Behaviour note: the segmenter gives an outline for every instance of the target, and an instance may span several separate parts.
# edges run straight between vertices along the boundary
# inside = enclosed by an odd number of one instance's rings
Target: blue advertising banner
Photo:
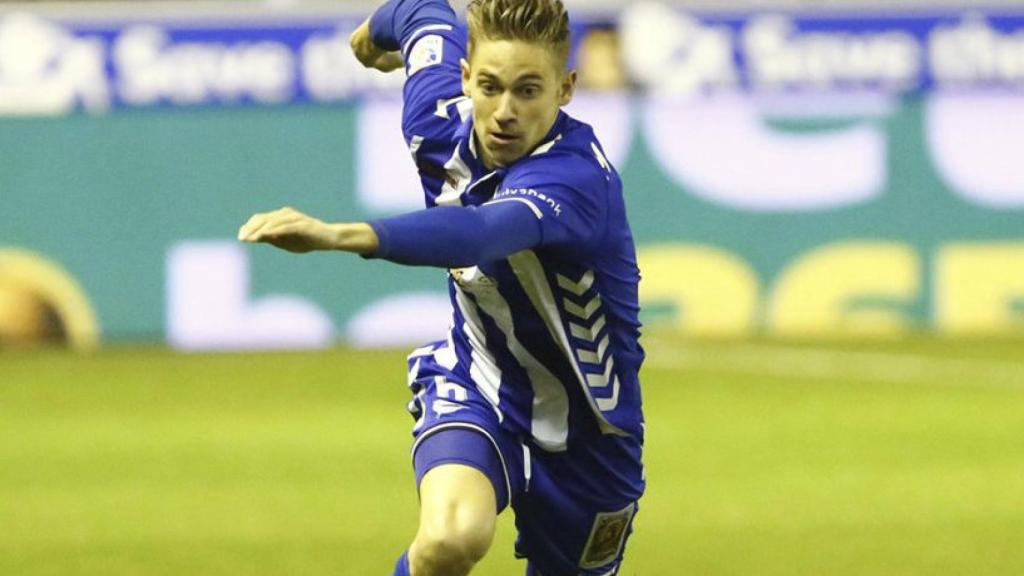
[[[100,25],[69,22],[57,23],[29,13],[0,14],[0,114],[59,114],[78,109],[97,114],[116,108],[183,106],[239,106],[346,102],[363,95],[401,90],[403,75],[388,75],[363,68],[351,54],[348,38],[364,17],[324,17],[312,23],[309,18],[272,23],[223,20],[167,23],[131,21]]]
[[[921,13],[859,11],[835,14],[763,13],[722,16],[686,13],[659,3],[634,3],[624,10],[620,28],[623,38],[623,53],[632,71],[642,84],[667,92],[684,93],[713,90],[790,91],[870,90],[905,93],[939,89],[1009,88],[1024,89],[1024,12],[968,10]]]
[[[0,18],[0,114],[53,114],[79,109],[94,113],[124,107],[314,103],[344,101],[368,92],[398,89],[402,83],[401,75],[386,75],[364,69],[352,56],[348,43],[349,34],[362,22],[359,18],[336,19],[313,23],[195,23],[166,24],[127,22],[100,26],[70,23],[59,24],[28,13],[16,13]]]
[[[103,24],[49,20],[30,12],[0,14],[0,114],[61,114],[76,110],[98,113],[122,107],[270,105],[343,102],[367,93],[398,90],[403,77],[365,70],[351,57],[347,37],[361,21],[357,16],[253,22],[216,20],[162,22],[134,20]],[[903,93],[942,89],[999,88],[1024,91],[1024,12],[946,12],[923,14],[812,14],[761,13],[744,15],[691,14],[656,3],[634,3],[625,8],[618,23],[622,58],[633,80],[654,92],[682,94],[726,91],[781,92],[877,91]],[[608,22],[579,22],[576,29],[577,49],[592,25],[606,30]]]

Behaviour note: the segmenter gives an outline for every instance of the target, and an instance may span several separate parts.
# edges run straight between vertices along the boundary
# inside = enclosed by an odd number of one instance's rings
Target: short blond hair
[[[467,20],[469,31],[468,53],[472,57],[475,40],[516,40],[546,45],[553,48],[563,68],[567,65],[570,46],[570,31],[568,14],[561,0],[472,0],[467,9]]]

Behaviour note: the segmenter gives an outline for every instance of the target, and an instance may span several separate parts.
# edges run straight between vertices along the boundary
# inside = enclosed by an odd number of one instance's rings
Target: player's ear
[[[559,106],[567,106],[571,101],[575,92],[577,81],[577,74],[576,70],[571,70],[562,74],[559,96]]]
[[[464,58],[460,58],[460,65],[462,85],[462,91],[465,96],[470,96],[470,80],[471,74],[469,62]]]

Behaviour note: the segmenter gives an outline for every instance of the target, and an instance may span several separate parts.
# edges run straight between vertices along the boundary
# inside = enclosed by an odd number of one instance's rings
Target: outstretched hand
[[[367,19],[350,35],[350,45],[355,56],[364,67],[376,69],[386,73],[404,67],[404,62],[399,52],[390,52],[381,48],[374,43],[370,34],[369,19]]]
[[[253,215],[238,231],[238,240],[250,243],[267,243],[287,251],[297,253],[305,253],[317,250],[327,250],[336,249],[338,244],[338,232],[336,227],[289,207],[285,207],[275,211]]]

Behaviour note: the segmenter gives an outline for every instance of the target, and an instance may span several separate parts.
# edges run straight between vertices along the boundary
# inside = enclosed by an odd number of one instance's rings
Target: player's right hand
[[[288,206],[271,212],[255,214],[239,229],[238,240],[249,243],[266,243],[287,251],[297,253],[305,253],[317,250],[331,250],[339,248],[337,228]]]
[[[390,52],[381,48],[374,43],[370,34],[369,19],[367,19],[350,35],[350,45],[356,58],[364,67],[377,69],[383,72],[390,72],[404,67],[404,62],[399,52]]]

